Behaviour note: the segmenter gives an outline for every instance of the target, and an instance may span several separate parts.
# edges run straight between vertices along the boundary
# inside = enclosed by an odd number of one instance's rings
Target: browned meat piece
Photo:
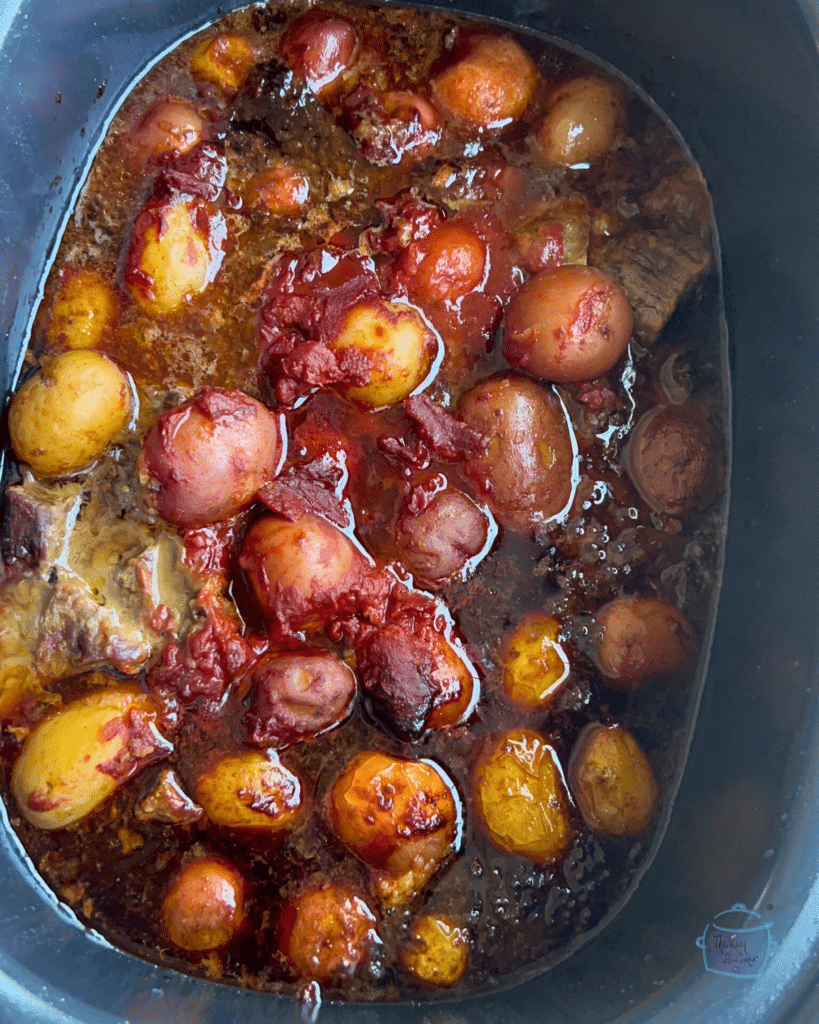
[[[651,193],[643,197],[640,205],[650,225],[614,239],[594,264],[619,283],[626,293],[634,313],[634,332],[642,341],[650,343],[656,340],[681,299],[694,288],[711,267],[712,255],[710,237],[710,205],[704,183],[696,168],[686,167],[662,181]]]
[[[202,818],[203,810],[185,792],[175,770],[166,767],[161,770],[153,786],[138,802],[135,807],[135,814],[138,819],[144,821],[153,821],[165,824],[189,824]]]
[[[12,579],[24,574],[46,571],[58,557],[65,543],[68,525],[79,502],[79,489],[75,484],[61,488],[42,488],[30,481],[26,486],[13,486],[6,490],[2,506],[2,524],[0,528],[0,551],[7,578]]]

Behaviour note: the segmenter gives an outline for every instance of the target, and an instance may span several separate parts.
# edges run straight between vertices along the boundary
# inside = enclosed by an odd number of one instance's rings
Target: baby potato
[[[203,39],[196,48],[190,60],[190,70],[193,77],[215,85],[227,93],[233,93],[239,89],[258,60],[257,50],[252,41],[242,35],[234,33],[222,33]]]
[[[354,757],[332,785],[328,800],[328,817],[335,835],[355,854],[377,871],[376,888],[387,907],[405,904],[436,871],[445,857],[458,846],[461,836],[461,807],[453,784],[439,767],[430,761],[399,758],[373,751],[364,751]]]
[[[118,314],[119,301],[110,282],[92,268],[86,267],[78,270],[65,272],[61,276],[46,329],[46,338],[51,348],[78,349],[94,349],[100,347],[106,334],[111,328]]]
[[[27,737],[12,774],[12,791],[23,815],[33,826],[47,830],[66,827],[80,820],[96,808],[142,765],[169,752],[170,746],[153,726],[157,710],[151,699],[135,686],[99,690],[74,702],[41,723]]]
[[[356,970],[366,959],[371,949],[380,943],[375,916],[364,900],[356,892],[340,884],[327,884],[309,888],[284,907],[279,924],[279,940],[281,951],[301,979],[315,980],[321,984],[336,984],[352,976]]]
[[[478,761],[474,774],[474,790],[477,810],[491,840],[502,851],[524,857],[537,863],[549,863],[555,861],[567,850],[572,838],[568,804],[556,755],[543,737],[533,730],[517,729],[503,735],[491,742]]]
[[[445,915],[427,914],[418,919],[412,932],[410,942],[405,949],[403,957],[404,965],[413,975],[415,980],[426,987],[450,987],[460,979],[466,969],[469,945],[467,932]]]
[[[308,199],[310,188],[308,176],[297,166],[284,157],[276,160],[265,170],[250,180],[247,189],[247,199],[251,206],[265,210],[273,215],[292,217],[297,215]]]
[[[643,831],[656,815],[659,798],[659,787],[650,762],[634,737],[621,726],[606,726],[596,723],[587,727],[580,736],[571,757],[568,772],[570,789],[587,825],[595,832],[617,835],[635,835]]]
[[[502,652],[503,668],[503,686],[508,697],[516,703],[532,708],[541,708],[549,704],[569,675],[569,661],[558,639],[560,626],[557,620],[539,613],[532,613],[524,618],[507,639]]]
[[[124,279],[135,298],[151,313],[166,314],[177,309],[186,301],[204,291],[221,263],[222,250],[213,244],[215,236],[211,229],[220,218],[211,218],[203,202],[197,200],[147,206],[136,220]]]
[[[162,905],[162,925],[164,933],[172,943],[185,950],[197,952],[215,949],[230,941],[244,919],[244,884],[241,874],[231,866],[213,857],[201,857],[184,865],[171,883]]]
[[[595,76],[584,76],[572,80],[561,86],[549,97],[546,116],[538,134],[538,141],[546,156],[552,163],[569,166],[589,162],[606,154],[613,147],[624,118],[624,107],[622,91],[616,84]]]
[[[132,413],[133,403],[130,379],[113,361],[99,352],[77,350],[59,354],[24,383],[12,399],[9,411],[9,429],[12,448],[20,461],[28,464],[36,476],[47,478],[66,476],[87,468],[103,454],[126,426]]]
[[[192,106],[181,99],[169,98],[155,102],[141,120],[134,132],[135,140],[144,158],[155,158],[169,154],[184,154],[190,152],[202,140],[205,127],[204,121]]]
[[[294,826],[304,806],[304,796],[300,780],[281,763],[276,755],[257,751],[224,756],[198,779],[196,786],[196,799],[212,822],[224,827],[262,829],[274,832],[286,832]]]
[[[538,82],[538,73],[535,64],[523,48],[508,36],[486,36],[474,37],[466,55],[433,78],[433,97],[443,109],[482,128],[499,127],[521,116],[529,105]]]
[[[602,607],[596,615],[596,623],[602,630],[602,636],[596,648],[595,655],[600,670],[610,684],[624,690],[634,690],[659,677],[675,671],[690,661],[696,649],[695,635],[685,616],[674,606],[654,598],[631,595],[616,598]]]
[[[440,350],[440,342],[419,312],[407,304],[371,300],[355,306],[342,320],[337,334],[329,347],[334,351],[355,348],[369,363],[369,381],[363,386],[337,385],[337,389],[348,398],[371,409],[394,405],[406,398],[421,386]]]
[[[359,32],[353,24],[345,19],[317,10],[312,10],[297,18],[284,33],[279,47],[283,61],[302,78],[313,92],[323,97],[335,92],[344,71],[352,65],[358,55],[361,42]]]

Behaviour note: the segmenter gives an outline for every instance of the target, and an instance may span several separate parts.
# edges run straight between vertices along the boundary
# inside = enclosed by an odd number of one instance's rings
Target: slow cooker
[[[665,839],[635,894],[610,924],[573,955],[544,975],[510,991],[458,1003],[367,1007],[340,1004],[315,1007],[186,978],[123,955],[77,925],[36,878],[9,831],[0,829],[0,1022],[76,1024],[211,1024],[320,1021],[342,1024],[561,1024],[716,1022],[805,1024],[819,1019],[819,886],[817,773],[819,760],[817,663],[819,555],[819,403],[816,399],[819,325],[819,70],[819,6],[812,0],[511,0],[457,0],[447,6],[543,31],[605,59],[645,90],[681,131],[710,184],[721,248],[724,312],[730,345],[733,398],[733,465],[729,529],[723,587],[707,678],[685,775]],[[0,5],[0,315],[4,388],[12,387],[47,266],[95,147],[129,84],[163,51],[223,12],[213,0],[78,0],[4,0]]]

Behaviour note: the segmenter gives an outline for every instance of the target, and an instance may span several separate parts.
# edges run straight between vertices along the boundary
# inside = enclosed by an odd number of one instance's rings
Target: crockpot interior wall
[[[812,25],[817,6],[783,0],[520,0],[511,4],[461,0],[450,7],[506,19],[559,36],[605,58],[644,88],[680,128],[711,185],[723,253],[726,317],[732,345],[734,404],[734,470],[725,580],[707,685],[687,771],[665,843],[634,898],[603,933],[545,977],[496,997],[439,1007],[323,1007],[321,1021],[384,1024],[535,1024],[628,1022],[805,1021],[817,956],[815,763],[817,759],[816,709],[819,449],[817,386],[819,303],[819,65]],[[0,75],[3,144],[0,148],[0,326],[8,335],[3,368],[6,387],[13,380],[39,283],[86,164],[87,152],[146,55],[155,54],[218,12],[211,0],[59,3],[54,0],[24,0],[3,40]],[[0,885],[0,1021],[213,1024],[300,1021],[302,1011],[292,1003],[214,986],[158,970],[93,942],[55,912],[5,840]],[[695,941],[716,914],[740,902],[761,912],[781,948],[762,978],[728,979],[706,972]]]

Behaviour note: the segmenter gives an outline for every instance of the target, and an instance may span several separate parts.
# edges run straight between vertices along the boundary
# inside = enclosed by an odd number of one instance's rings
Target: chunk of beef
[[[165,767],[160,772],[153,785],[138,802],[135,807],[135,816],[142,821],[151,821],[163,824],[188,824],[200,819],[204,812],[185,792],[177,774],[173,769]]]
[[[12,579],[25,574],[47,572],[59,556],[65,545],[68,527],[75,516],[80,504],[80,489],[76,484],[58,488],[44,488],[31,481],[24,485],[8,487],[2,501],[2,524],[0,528],[0,551],[7,578]]]

